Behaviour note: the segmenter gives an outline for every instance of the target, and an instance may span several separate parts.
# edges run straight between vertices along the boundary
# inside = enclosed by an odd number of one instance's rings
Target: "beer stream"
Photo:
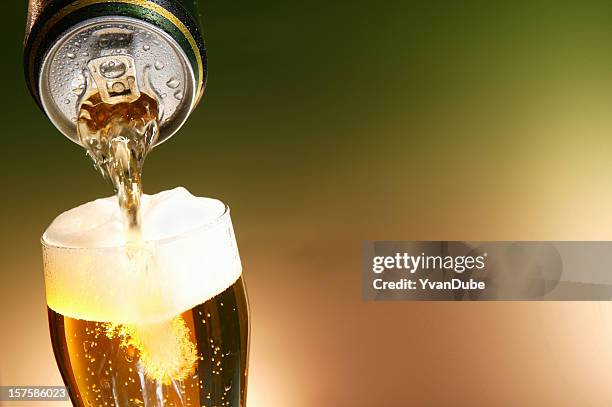
[[[79,138],[97,169],[105,179],[110,181],[116,193],[123,218],[127,244],[138,246],[142,243],[140,204],[142,193],[142,172],[145,158],[158,136],[158,106],[157,101],[143,92],[136,101],[126,101],[114,104],[105,103],[99,93],[95,93],[81,103],[78,116],[77,127]]]

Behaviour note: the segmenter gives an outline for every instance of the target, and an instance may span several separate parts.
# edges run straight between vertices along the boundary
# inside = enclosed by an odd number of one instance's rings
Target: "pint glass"
[[[46,291],[51,338],[56,361],[74,406],[218,406],[245,407],[249,337],[249,311],[240,262],[228,207],[212,198],[210,204],[222,206],[214,217],[198,223],[198,227],[178,235],[145,241],[142,247],[110,246],[76,236],[57,239],[51,226],[42,238]],[[64,216],[63,223],[72,222],[69,210],[56,219]]]

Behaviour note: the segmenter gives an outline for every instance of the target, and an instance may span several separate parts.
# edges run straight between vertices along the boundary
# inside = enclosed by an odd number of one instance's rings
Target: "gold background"
[[[249,407],[458,405],[609,406],[612,402],[612,307],[607,303],[365,303],[360,298],[361,240],[455,239],[468,240],[612,240],[612,5],[606,2],[480,2],[330,1],[248,2],[202,1],[209,56],[209,81],[203,102],[180,133],[151,154],[145,169],[145,189],[150,193],[182,184],[198,195],[215,196],[230,204],[251,301],[253,330],[249,392]],[[3,3],[1,83],[2,123],[0,171],[3,198],[0,204],[2,278],[0,288],[0,385],[48,385],[60,383],[48,336],[39,237],[56,214],[111,191],[93,171],[82,150],[59,134],[34,105],[22,80],[21,41],[25,19],[24,2]]]

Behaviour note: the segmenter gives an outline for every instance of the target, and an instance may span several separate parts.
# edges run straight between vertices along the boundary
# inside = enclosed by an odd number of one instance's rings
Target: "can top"
[[[149,23],[129,17],[107,16],[87,20],[67,30],[42,59],[39,88],[42,105],[46,113],[55,126],[71,140],[79,143],[76,126],[77,114],[82,98],[96,89],[106,103],[117,103],[137,99],[141,91],[158,100],[160,132],[157,144],[169,138],[182,126],[195,105],[197,86],[195,75],[187,57],[176,41],[163,31]]]

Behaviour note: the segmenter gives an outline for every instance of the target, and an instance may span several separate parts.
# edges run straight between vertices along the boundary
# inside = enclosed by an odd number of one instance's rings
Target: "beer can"
[[[97,87],[108,103],[121,99],[127,100],[143,91],[152,92],[160,104],[160,133],[157,144],[169,138],[182,126],[201,98],[205,87],[207,73],[206,54],[196,0],[30,0],[24,47],[24,64],[26,80],[31,94],[54,125],[68,138],[79,143],[76,126],[79,103],[88,89]]]

